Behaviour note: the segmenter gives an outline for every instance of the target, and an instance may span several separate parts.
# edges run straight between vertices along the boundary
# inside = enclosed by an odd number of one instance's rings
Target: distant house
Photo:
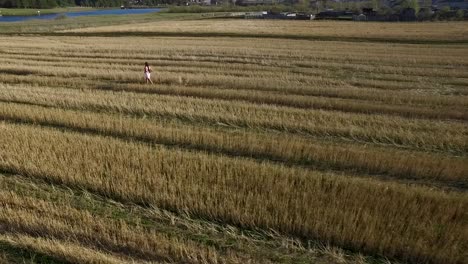
[[[355,14],[354,12],[346,10],[342,11],[328,10],[326,11],[320,12],[315,15],[315,19],[319,19],[318,20],[322,19],[347,20],[351,20]]]
[[[264,11],[260,11],[258,12],[234,12],[229,15],[232,17],[240,18],[253,19],[272,19],[293,20],[309,20],[314,19],[314,16],[309,13],[299,12],[278,12]]]
[[[356,21],[386,21],[388,20],[388,16],[378,14],[378,12],[372,8],[363,8],[361,14],[357,14],[353,16],[353,20]]]
[[[187,5],[211,5],[212,3],[212,1],[210,0],[188,0],[187,3]]]
[[[372,9],[374,8],[363,8],[362,10],[362,14],[366,15],[368,17],[372,16],[376,16],[377,15],[377,11],[375,10]]]
[[[367,21],[367,16],[363,14],[358,14],[360,15],[354,15],[353,18],[354,21]]]
[[[410,8],[406,8],[401,10],[400,13],[388,15],[389,14],[380,14],[376,11],[371,8],[363,8],[361,14],[357,15],[357,14],[353,16],[353,20],[356,21],[416,21],[417,19],[416,12],[414,9]]]
[[[264,18],[263,16],[267,13],[262,11],[260,12],[247,12],[242,16],[245,18],[249,19],[256,18],[260,19]]]
[[[234,3],[236,3],[236,5],[246,6],[251,5],[267,5],[280,4],[286,2],[286,0],[238,0]]]

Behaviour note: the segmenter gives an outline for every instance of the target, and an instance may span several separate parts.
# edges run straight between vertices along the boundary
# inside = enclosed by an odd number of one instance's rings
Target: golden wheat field
[[[7,33],[0,38],[0,263],[454,263],[468,263],[468,23],[379,24],[373,23],[233,20],[219,19],[148,21],[130,21],[125,25],[110,24],[97,27],[69,26],[52,31],[39,32],[48,24],[28,25],[22,34]],[[153,84],[144,84],[143,67],[146,60],[153,67]],[[0,33],[13,28],[0,25]]]

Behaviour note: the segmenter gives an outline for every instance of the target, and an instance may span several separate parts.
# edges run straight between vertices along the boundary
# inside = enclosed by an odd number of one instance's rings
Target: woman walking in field
[[[145,80],[147,84],[148,83],[150,82],[152,85],[153,83],[151,79],[151,74],[152,70],[148,63],[149,62],[145,62],[144,72],[145,76]]]

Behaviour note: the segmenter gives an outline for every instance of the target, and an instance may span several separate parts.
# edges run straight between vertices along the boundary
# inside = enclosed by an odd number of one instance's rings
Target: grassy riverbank
[[[65,30],[84,28],[90,28],[104,26],[114,26],[135,24],[162,21],[175,21],[192,20],[205,19],[207,15],[201,14],[183,14],[158,12],[158,13],[135,15],[105,15],[99,16],[73,17],[65,17],[59,20],[30,20],[22,22],[14,22],[0,23],[0,33],[7,34],[30,33],[50,33],[59,32]]]
[[[0,8],[0,13],[4,16],[36,16],[40,10],[40,14],[52,14],[70,12],[75,12],[86,11],[97,10],[96,8],[86,7],[65,7],[63,8],[42,9],[38,9],[30,8],[32,9],[22,8]]]

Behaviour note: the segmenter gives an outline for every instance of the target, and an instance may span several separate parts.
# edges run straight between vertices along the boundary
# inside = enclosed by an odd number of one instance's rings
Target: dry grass
[[[163,148],[151,148],[138,144],[126,143],[104,138],[57,132],[52,130],[3,124],[1,147],[5,150],[0,157],[0,166],[9,171],[91,190],[117,199],[149,204],[213,219],[220,219],[233,224],[249,227],[272,228],[289,234],[307,238],[318,238],[334,244],[416,261],[448,261],[456,263],[465,251],[463,246],[467,231],[463,227],[468,205],[465,194],[447,194],[422,188],[412,188],[388,183],[383,185],[376,181],[344,178],[337,175],[320,173],[245,160],[168,150]],[[409,247],[413,250],[401,252],[401,248]],[[35,163],[23,163],[24,159]],[[379,234],[386,234],[385,239]]]
[[[463,22],[447,23],[448,22],[428,23],[389,23],[384,25],[380,23],[331,22],[327,21],[314,22],[306,21],[249,20],[200,20],[198,21],[181,21],[175,22],[171,21],[113,26],[109,26],[69,30],[72,32],[170,32],[205,33],[209,32],[220,33],[233,33],[244,34],[247,32],[253,35],[264,35],[273,34],[283,36],[293,35],[322,36],[370,38],[396,39],[427,40],[453,39],[467,41],[466,32],[467,23]],[[426,29],[430,26],[430,30]]]
[[[399,24],[225,20],[150,23],[75,30],[80,36],[68,31],[58,34],[1,37],[0,47],[0,171],[21,175],[21,180],[2,178],[0,196],[0,260],[20,262],[35,254],[51,260],[84,263],[179,262],[202,263],[311,263],[363,263],[377,261],[366,255],[378,255],[404,262],[463,263],[467,256],[467,232],[468,76],[466,23]],[[155,85],[142,85],[142,65],[146,60],[153,64]],[[224,34],[232,37],[209,37]]]
[[[315,261],[315,263],[344,263],[355,263],[356,259],[366,264],[370,259],[359,255],[348,254],[337,248],[311,244],[304,245],[296,239],[258,230],[244,230],[231,226],[221,225],[191,218],[186,215],[178,215],[161,209],[147,208],[129,204],[123,204],[86,192],[55,186],[36,180],[19,176],[5,176],[0,174],[0,186],[11,191],[2,193],[2,204],[9,208],[21,208],[20,212],[14,216],[8,215],[8,221],[15,221],[10,226],[10,231],[0,238],[10,243],[0,242],[0,247],[7,250],[6,258],[23,263],[20,256],[30,254],[33,261],[36,258],[48,258],[50,263],[57,259],[65,261],[72,259],[80,263],[85,262],[85,257],[75,254],[75,248],[84,253],[89,261],[91,256],[100,263],[107,259],[128,263],[147,263],[166,258],[175,261],[174,252],[155,256],[156,252],[160,253],[167,249],[182,250],[185,262],[208,263],[268,263],[280,260],[293,263]],[[120,247],[127,245],[126,250],[110,251],[115,242],[108,243],[109,237],[104,231],[95,232],[91,235],[82,232],[77,235],[79,229],[68,223],[70,219],[76,219],[85,216],[86,220],[92,219],[91,227],[97,224],[112,229],[112,237],[126,237],[125,241],[119,243]],[[143,245],[156,245],[157,249],[149,251],[128,246],[128,242],[138,240],[138,229],[154,235],[145,235]],[[53,220],[43,229],[43,212],[54,212]],[[60,230],[66,234],[76,234],[61,240]],[[170,246],[165,249],[164,242],[170,239]],[[21,217],[27,221],[18,220],[14,217]],[[9,210],[10,214],[18,209]],[[34,240],[34,246],[29,242]],[[19,205],[26,205],[27,209]],[[112,226],[117,223],[118,227]]]
[[[35,199],[25,199],[13,194],[2,194],[1,200],[3,209],[0,218],[3,229],[8,233],[15,233],[26,234],[34,237],[7,237],[6,241],[11,244],[16,242],[22,247],[50,255],[62,260],[83,263],[120,263],[127,259],[123,255],[133,256],[136,261],[163,261],[187,262],[191,260],[198,262],[207,262],[208,257],[213,262],[217,262],[218,257],[213,249],[205,248],[198,248],[190,243],[171,239],[137,227],[130,227],[124,223],[108,219],[95,217],[85,211],[80,211],[64,205],[59,206]]]
[[[285,164],[306,165],[327,169],[333,168],[372,174],[382,174],[402,179],[410,179],[429,180],[454,186],[461,185],[466,185],[466,176],[468,172],[468,166],[465,159],[449,157],[442,155],[384,149],[376,147],[362,146],[355,144],[343,143],[339,145],[307,139],[300,136],[290,135],[286,137],[280,135],[257,133],[246,131],[232,131],[223,129],[197,128],[191,126],[168,122],[160,123],[146,122],[148,120],[108,114],[92,113],[7,103],[0,103],[0,118],[4,120],[63,128],[67,128],[77,131],[114,136],[130,140],[137,140],[170,146],[177,146],[186,148],[190,150],[202,150],[230,155],[263,158],[284,162]]]
[[[216,101],[202,99],[146,94],[123,93],[112,93],[100,91],[82,91],[66,89],[38,87],[34,89],[26,87],[6,86],[1,86],[2,92],[0,96],[1,100],[48,106],[56,106],[77,109],[90,109],[96,111],[131,114],[141,117],[164,118],[171,118],[189,122],[216,124],[224,124],[228,126],[285,132],[315,136],[326,137],[389,145],[426,150],[466,153],[468,140],[466,124],[457,122],[433,120],[413,119],[405,119],[391,116],[352,114],[340,112],[331,112],[319,110],[307,110],[274,106],[253,104],[242,102]]]
[[[75,263],[87,263],[91,264],[106,263],[129,263],[115,257],[109,256],[103,253],[94,251],[82,246],[73,244],[68,242],[60,242],[56,240],[52,240],[21,235],[0,235],[0,242],[5,243],[17,248],[29,250],[33,250],[36,252],[51,256],[58,260]],[[35,263],[33,258],[30,263]]]

